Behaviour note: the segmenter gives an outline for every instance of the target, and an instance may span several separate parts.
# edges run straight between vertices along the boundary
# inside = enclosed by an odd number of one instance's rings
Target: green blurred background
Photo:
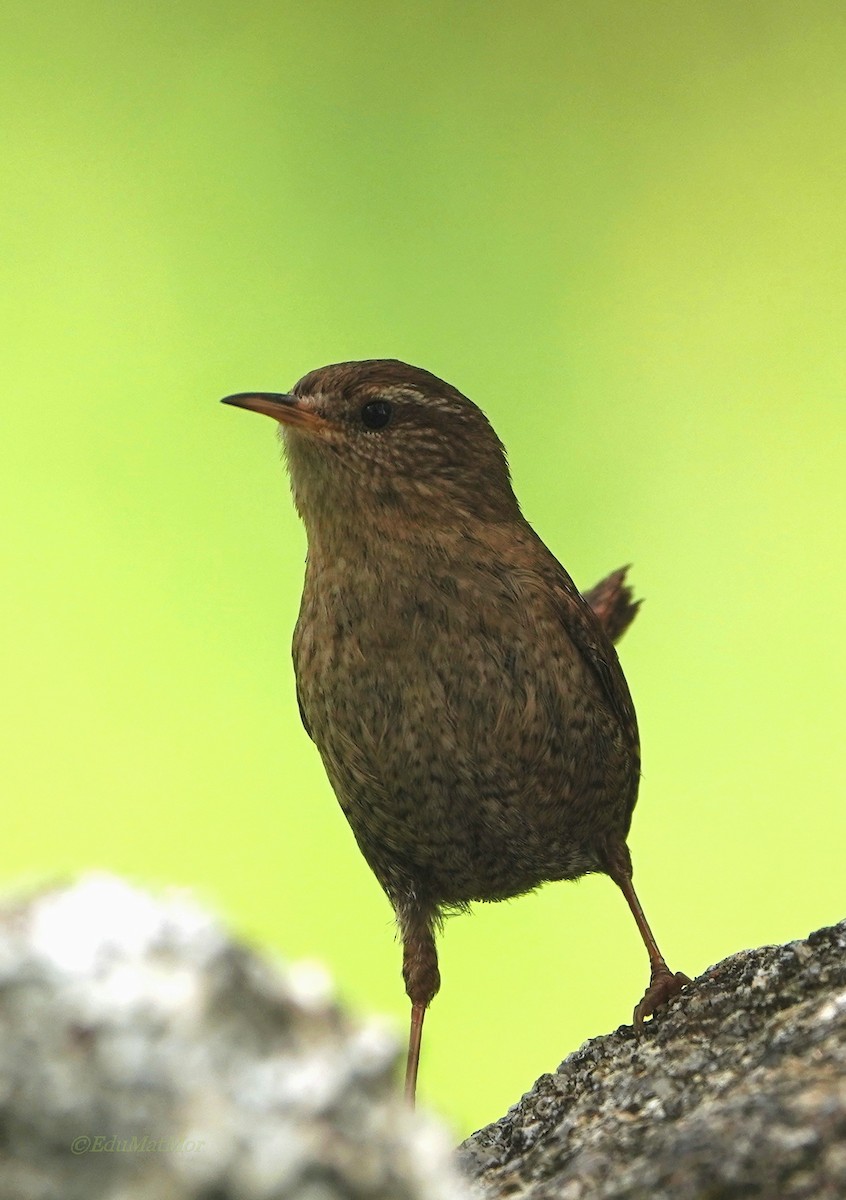
[[[2,15],[2,162],[3,528],[3,875],[8,885],[97,865],[145,882],[195,887],[243,935],[284,956],[322,959],[355,1009],[390,1014],[404,1038],[406,1009],[388,906],[355,847],[297,715],[289,652],[305,547],[269,421],[219,406],[218,397],[243,388],[284,389],[311,367],[346,358],[397,356],[444,375],[484,406],[507,446],[524,511],[583,588],[627,560],[646,605],[621,648],[642,724],[645,773],[632,841],[640,895],[672,966],[692,974],[740,947],[796,937],[844,915],[843,552],[846,329],[846,10],[841,2],[455,3],[35,3]],[[427,1022],[421,1094],[463,1133],[496,1116],[583,1040],[626,1021],[646,982],[646,959],[623,900],[608,879],[592,878],[450,921],[441,944],[444,985]]]

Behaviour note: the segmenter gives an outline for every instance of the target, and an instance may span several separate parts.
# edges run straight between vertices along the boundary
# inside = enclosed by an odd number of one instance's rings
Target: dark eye
[[[391,419],[392,405],[386,401],[376,400],[367,403],[363,406],[360,413],[363,424],[369,429],[380,429],[386,426]]]

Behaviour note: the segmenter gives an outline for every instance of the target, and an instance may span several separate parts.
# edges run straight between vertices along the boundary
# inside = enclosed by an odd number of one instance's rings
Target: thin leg
[[[614,852],[609,868],[609,875],[620,888],[629,906],[647,950],[650,962],[650,984],[643,997],[633,1011],[633,1023],[637,1034],[642,1032],[645,1019],[680,992],[683,986],[692,982],[690,978],[681,972],[671,972],[658,946],[633,886],[631,861],[627,846]]]
[[[424,1003],[412,1003],[412,1009],[404,1092],[406,1101],[414,1108],[415,1103],[416,1085],[419,1063],[423,1024],[426,1008]]]
[[[408,1103],[414,1108],[424,1018],[426,1009],[440,987],[440,979],[435,942],[430,917],[417,913],[412,916],[403,912],[400,917],[403,940],[403,975],[407,993],[412,1003],[411,1019],[405,1082],[405,1096]]]

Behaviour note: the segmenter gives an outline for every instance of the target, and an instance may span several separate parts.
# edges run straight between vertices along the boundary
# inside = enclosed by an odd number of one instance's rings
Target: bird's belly
[[[553,878],[572,878],[601,867],[596,850],[607,832],[626,834],[637,771],[587,668],[568,642],[559,640],[543,660],[531,639],[499,637],[470,623],[461,633],[430,626],[424,643],[413,637],[388,647],[351,634],[329,640],[301,630],[296,661],[301,702],[334,789],[363,854],[392,898],[411,889],[445,905],[517,895]]]

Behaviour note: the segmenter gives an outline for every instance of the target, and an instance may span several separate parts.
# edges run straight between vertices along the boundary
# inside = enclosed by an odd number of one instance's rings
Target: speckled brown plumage
[[[404,975],[413,1010],[407,1089],[413,1098],[423,1014],[439,985],[434,932],[443,913],[477,900],[501,900],[550,881],[606,871],[626,893],[650,953],[653,982],[635,1013],[638,1024],[685,981],[666,969],[632,890],[626,839],[637,795],[640,766],[637,724],[630,694],[611,640],[623,631],[638,610],[620,570],[583,596],[522,515],[511,486],[503,447],[481,410],[454,388],[427,372],[390,359],[329,365],[305,376],[288,396],[248,392],[227,400],[279,419],[295,501],[309,536],[305,586],[293,646],[299,708],[360,848],[394,906],[404,942]]]

